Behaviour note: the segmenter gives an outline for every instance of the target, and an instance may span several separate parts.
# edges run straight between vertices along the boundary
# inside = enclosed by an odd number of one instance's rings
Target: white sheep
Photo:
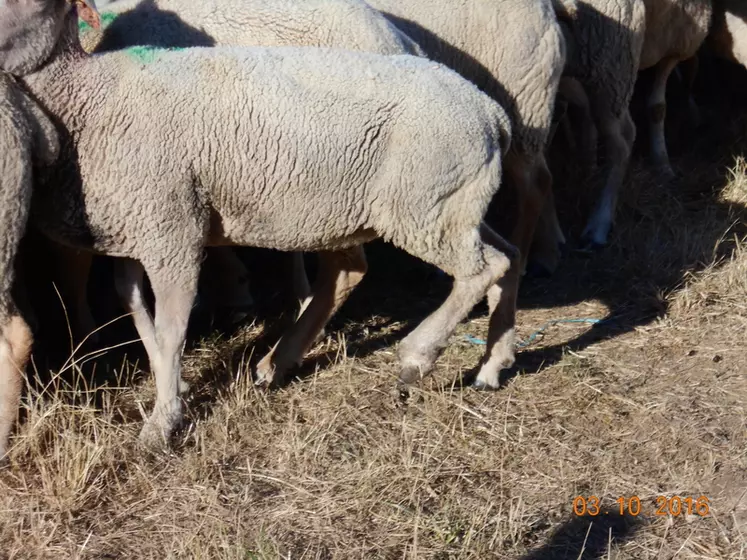
[[[4,70],[25,71],[32,69],[24,53],[5,49],[6,41],[9,37],[8,24],[15,23],[12,9],[0,23],[0,108],[0,460],[6,455],[9,432],[17,414],[22,386],[22,375],[29,357],[33,340],[31,331],[17,308],[11,293],[14,280],[14,266],[19,244],[25,231],[31,202],[33,170],[34,164],[52,164],[60,151],[55,127],[39,108]]]
[[[639,69],[655,68],[655,76],[652,88],[647,97],[650,127],[650,155],[652,162],[666,178],[674,177],[667,151],[664,130],[666,111],[665,95],[668,78],[678,63],[690,59],[695,55],[707,36],[711,22],[713,7],[711,0],[644,0],[646,7],[646,28]]]
[[[588,164],[595,165],[597,155],[597,132],[604,150],[604,185],[582,235],[584,244],[592,247],[605,245],[612,225],[617,197],[628,167],[633,148],[636,130],[629,111],[643,46],[646,23],[646,8],[643,0],[581,0],[573,16],[569,36],[569,55],[565,73],[560,86],[560,95],[576,108],[581,116],[582,160]]]
[[[327,46],[383,54],[422,54],[418,45],[362,0],[204,0],[200,2],[189,0],[120,0],[110,4],[101,14],[102,26],[97,30],[81,21],[80,30],[81,43],[87,52],[101,53],[139,45],[178,48],[201,46]],[[246,270],[230,248],[210,248],[208,266],[218,266],[222,289],[217,292],[223,296],[222,304],[227,307],[246,307]],[[75,302],[76,316],[81,318],[81,331],[85,332],[92,320],[86,301],[87,278],[91,260],[66,250],[66,257],[75,263],[75,267],[65,267],[64,291]],[[301,253],[293,255],[293,287],[302,309],[309,303],[310,289]]]
[[[650,127],[650,159],[663,178],[670,179],[674,176],[669,160],[664,132],[666,110],[665,95],[668,77],[679,62],[691,61],[708,33],[712,9],[710,0],[583,0],[575,14],[571,36],[571,51],[566,76],[561,82],[561,92],[571,104],[581,109],[585,159],[595,159],[597,129],[601,132],[606,158],[605,184],[584,231],[583,238],[592,247],[605,245],[613,223],[618,196],[629,161],[635,137],[635,127],[630,116],[628,107],[638,71],[654,67],[655,78],[647,99]]]
[[[361,244],[380,236],[456,278],[448,300],[400,343],[401,377],[409,381],[428,372],[460,320],[488,293],[491,318],[487,349],[476,384],[497,386],[500,369],[514,362],[514,314],[518,273],[515,249],[481,222],[500,183],[502,154],[510,145],[510,121],[500,106],[451,70],[426,59],[311,48],[197,48],[175,51],[138,48],[86,57],[77,40],[77,18],[64,0],[45,0],[47,19],[65,19],[55,55],[36,72],[23,78],[25,85],[62,125],[63,157],[40,180],[32,214],[35,226],[55,240],[123,258],[120,279],[130,293],[130,307],[156,376],[157,400],[140,438],[151,445],[169,435],[181,418],[180,355],[205,245],[247,245],[291,251],[320,251],[320,270],[312,300],[303,314],[258,365],[258,376],[270,382],[300,360],[318,332],[366,272]],[[154,321],[145,308],[142,290],[143,271],[149,276],[156,300]],[[97,16],[92,0],[76,0],[79,15],[94,24]]]
[[[538,219],[551,193],[552,177],[545,160],[544,150],[552,124],[552,117],[557,90],[565,62],[564,38],[557,18],[565,18],[574,8],[575,0],[553,3],[549,0],[475,0],[468,2],[456,2],[452,0],[369,0],[370,5],[378,9],[398,27],[417,42],[429,57],[447,65],[469,79],[504,107],[511,118],[513,131],[512,148],[505,161],[506,185],[516,190],[518,201],[516,221],[510,240],[522,252],[522,269],[528,256]],[[538,239],[533,257],[534,264],[550,272],[557,266],[564,237],[557,223],[553,207],[547,213],[552,227],[541,229],[551,234],[549,239]],[[498,223],[506,217],[492,217]]]

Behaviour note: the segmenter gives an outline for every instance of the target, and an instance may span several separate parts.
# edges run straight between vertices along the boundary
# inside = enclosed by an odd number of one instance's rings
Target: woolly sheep
[[[198,3],[188,0],[120,0],[110,4],[102,14],[102,28],[97,30],[83,23],[80,31],[81,43],[86,51],[100,53],[141,45],[180,48],[198,46],[327,46],[383,54],[422,54],[418,45],[362,0],[205,0]],[[220,275],[225,307],[244,307],[247,303],[243,298],[245,283],[240,283],[247,271],[229,248],[211,248],[208,257],[213,266],[220,263]],[[86,281],[88,268],[77,255],[73,278],[68,278],[66,292],[71,294],[78,310],[77,315],[82,318],[91,317],[86,302]],[[309,300],[310,289],[301,254],[295,254],[293,261],[293,288],[302,310]]]
[[[11,293],[14,279],[14,265],[20,241],[25,231],[32,197],[33,164],[52,164],[57,157],[59,146],[55,128],[39,107],[35,104],[5,71],[24,72],[34,69],[34,58],[29,56],[30,49],[15,49],[9,39],[15,36],[19,22],[13,6],[4,8],[4,17],[0,21],[0,460],[6,455],[8,437],[18,409],[22,384],[22,374],[28,360],[33,340],[30,329],[18,310]],[[40,34],[46,30],[38,29]]]
[[[583,242],[590,247],[605,245],[613,220],[617,196],[628,167],[636,131],[629,110],[642,50],[646,23],[646,9],[643,0],[586,0],[578,2],[578,8],[573,15],[569,44],[570,54],[559,92],[582,116],[582,153],[584,161],[592,165],[596,163],[597,131],[601,134],[601,142],[605,152],[604,186],[582,235]]]
[[[549,0],[476,0],[469,2],[455,2],[451,0],[369,0],[370,5],[378,9],[398,27],[417,42],[429,57],[449,66],[474,83],[503,106],[511,117],[513,133],[512,148],[505,161],[506,183],[516,190],[518,198],[517,223],[509,239],[519,248],[522,255],[522,269],[528,256],[538,218],[551,192],[552,179],[543,153],[551,127],[556,94],[565,62],[565,48],[563,35],[557,20],[574,9],[575,0],[553,3]],[[535,264],[548,271],[556,268],[563,239],[553,208],[548,213],[552,221],[551,238],[539,240],[540,251],[534,255]]]
[[[650,127],[650,158],[662,176],[667,179],[674,177],[669,160],[664,133],[666,83],[670,74],[679,62],[691,61],[707,34],[712,12],[710,0],[587,0],[580,3],[574,21],[572,38],[574,55],[570,59],[566,76],[561,83],[561,92],[571,104],[581,108],[584,115],[582,135],[586,154],[595,154],[596,136],[595,124],[600,129],[606,150],[607,168],[605,185],[584,231],[584,240],[591,246],[605,246],[613,222],[618,195],[629,160],[636,131],[628,110],[637,71],[654,67],[655,79],[647,97]]]
[[[501,107],[456,74],[437,63],[411,56],[388,56],[329,49],[297,48],[196,48],[177,51],[130,49],[86,58],[76,39],[76,18],[63,0],[45,0],[50,17],[66,18],[56,55],[23,83],[60,122],[67,152],[40,180],[34,202],[34,225],[54,239],[122,258],[121,290],[129,292],[131,310],[156,375],[157,403],[140,436],[149,445],[169,436],[182,414],[178,394],[181,350],[204,245],[242,244],[291,251],[320,251],[320,272],[310,305],[258,366],[258,375],[268,383],[299,361],[316,335],[367,270],[361,244],[379,236],[454,276],[454,286],[448,300],[400,343],[401,376],[407,382],[427,373],[458,323],[487,292],[491,314],[487,351],[477,379],[478,385],[497,385],[499,370],[513,363],[515,300],[519,275],[516,250],[481,222],[501,179],[501,157],[510,145],[510,122]],[[155,324],[146,310],[142,292],[143,271],[149,276],[156,300]],[[94,20],[91,0],[78,0],[80,16]]]

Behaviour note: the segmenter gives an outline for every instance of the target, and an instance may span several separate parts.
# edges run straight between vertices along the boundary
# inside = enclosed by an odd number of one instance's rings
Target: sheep
[[[596,164],[597,130],[601,135],[601,141],[605,151],[604,187],[582,234],[582,242],[590,248],[606,244],[613,219],[617,196],[625,176],[632,152],[636,131],[629,109],[641,56],[646,26],[646,8],[643,0],[586,0],[578,2],[578,8],[574,14],[569,41],[570,56],[560,85],[560,94],[571,106],[576,108],[582,117],[582,157],[585,162],[592,165]]]
[[[706,36],[711,18],[711,2],[703,0],[588,0],[580,2],[574,18],[571,49],[573,53],[560,87],[561,94],[573,105],[581,109],[584,150],[587,159],[595,160],[596,126],[601,132],[607,158],[605,185],[583,232],[583,241],[591,248],[605,246],[613,223],[618,194],[629,162],[636,131],[628,109],[638,71],[655,67],[655,79],[647,98],[650,126],[650,159],[663,178],[670,179],[674,176],[668,157],[664,132],[664,121],[666,112],[665,95],[668,76],[679,62],[691,60]]]
[[[58,136],[54,126],[38,105],[32,100],[9,73],[20,75],[33,71],[51,54],[53,45],[49,40],[55,32],[55,20],[39,21],[34,36],[18,40],[18,36],[23,36],[29,9],[33,13],[38,6],[3,5],[0,21],[0,460],[6,455],[9,435],[18,410],[22,386],[22,373],[27,365],[33,341],[31,329],[20,312],[13,296],[15,262],[21,240],[26,229],[32,197],[32,182],[35,166],[54,164],[60,149]]]
[[[55,128],[41,110],[21,89],[9,75],[0,71],[0,460],[6,455],[9,434],[18,411],[22,385],[22,374],[28,361],[33,340],[31,330],[18,309],[11,292],[14,280],[14,266],[19,244],[25,232],[32,195],[33,164],[52,164],[57,157],[59,146]],[[21,70],[18,60],[9,61],[5,54],[0,54],[0,63],[3,69]],[[8,18],[0,24],[0,53],[3,46]]]
[[[575,0],[553,3],[549,0],[477,0],[470,2],[454,2],[450,0],[369,0],[370,4],[381,11],[394,24],[418,43],[428,56],[454,69],[495,99],[508,111],[513,127],[512,149],[505,161],[506,183],[516,191],[518,206],[515,226],[509,240],[520,249],[523,270],[525,268],[538,219],[551,193],[552,177],[545,161],[544,151],[551,126],[556,94],[565,62],[564,38],[558,20],[574,9]],[[547,213],[553,226],[542,230],[551,233],[550,239],[537,240],[540,250],[533,255],[533,268],[549,272],[556,268],[560,255],[560,247],[565,241],[553,209],[549,208]],[[500,222],[504,218],[494,217],[490,220]]]
[[[678,63],[690,59],[695,55],[707,36],[712,18],[713,6],[711,0],[645,0],[646,10],[646,28],[639,69],[654,68],[655,77],[653,86],[647,98],[650,127],[650,157],[653,163],[665,178],[670,179],[675,176],[669,161],[664,132],[664,124],[666,113],[665,95],[667,79]]]
[[[119,257],[121,291],[129,293],[129,306],[156,376],[157,398],[153,411],[141,430],[140,441],[151,446],[167,439],[183,414],[179,397],[180,355],[205,245],[244,245],[320,253],[320,270],[311,302],[301,316],[257,366],[258,376],[271,383],[302,358],[314,337],[365,274],[366,264],[361,244],[380,237],[454,276],[454,286],[446,301],[399,344],[400,377],[408,382],[428,373],[458,323],[487,293],[491,315],[487,348],[476,382],[478,386],[497,386],[499,371],[514,362],[514,330],[518,251],[481,221],[501,181],[502,157],[510,147],[511,125],[503,108],[471,84],[441,64],[408,55],[389,56],[332,49],[287,47],[193,48],[177,51],[138,48],[86,57],[77,39],[77,17],[65,0],[45,0],[45,18],[65,20],[55,53],[38,71],[22,78],[27,88],[58,121],[64,149],[59,163],[45,170],[36,187],[31,211],[35,227],[51,238],[81,248]],[[142,280],[147,273],[155,296],[155,319],[151,319],[143,301]],[[96,24],[97,15],[92,0],[76,0],[78,16]]]
[[[103,25],[97,30],[81,21],[80,38],[86,52],[102,53],[139,45],[179,48],[198,46],[330,46],[382,54],[423,54],[418,45],[362,0],[207,0],[197,3],[190,0],[120,0],[112,3],[101,15]],[[208,257],[213,266],[220,263],[221,293],[226,296],[222,305],[244,307],[248,304],[244,297],[246,284],[238,281],[246,276],[246,270],[230,248],[210,248]],[[86,301],[87,278],[90,261],[79,255],[68,255],[69,259],[75,258],[76,267],[66,268],[65,292],[71,295],[82,323],[80,330],[84,332],[92,321]],[[292,263],[293,289],[302,311],[309,301],[310,289],[301,254],[294,254]]]
[[[747,6],[743,1],[733,0],[715,0],[713,19],[706,45],[709,51],[721,58],[747,66]]]

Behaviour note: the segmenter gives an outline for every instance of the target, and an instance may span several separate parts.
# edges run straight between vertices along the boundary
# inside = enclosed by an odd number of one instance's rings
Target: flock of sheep
[[[487,294],[490,314],[486,351],[474,385],[497,387],[500,371],[514,363],[514,324],[518,283],[528,263],[553,271],[565,241],[557,220],[545,148],[558,127],[570,126],[561,107],[574,107],[581,139],[579,158],[593,165],[602,146],[605,183],[582,236],[586,245],[605,245],[613,222],[617,198],[630,158],[636,131],[628,109],[638,71],[653,66],[656,77],[648,98],[651,161],[665,177],[671,175],[664,135],[665,89],[669,74],[684,60],[692,70],[697,50],[707,40],[718,54],[747,62],[744,14],[733,0],[349,0],[117,0],[100,13],[92,0],[0,0],[0,457],[4,456],[17,410],[33,336],[12,298],[14,260],[27,223],[56,243],[76,264],[63,272],[82,324],[91,323],[84,296],[90,259],[72,250],[117,257],[114,284],[145,346],[156,381],[157,401],[140,434],[146,446],[166,442],[182,417],[181,352],[202,266],[217,266],[228,281],[245,272],[229,246],[252,246],[294,252],[293,283],[302,306],[299,317],[257,366],[257,382],[270,385],[300,361],[367,270],[363,244],[380,237],[454,277],[453,289],[444,303],[400,343],[401,379],[411,383],[429,372],[459,322]],[[505,210],[491,203],[502,181],[517,199],[506,240],[492,227],[506,221]],[[309,287],[301,252],[317,252],[319,265],[313,290]],[[156,298],[152,315],[143,293],[146,274]]]

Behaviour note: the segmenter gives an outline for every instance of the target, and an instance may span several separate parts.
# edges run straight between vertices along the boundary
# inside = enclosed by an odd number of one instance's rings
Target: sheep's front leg
[[[305,266],[304,255],[302,252],[295,252],[291,254],[291,271],[293,290],[299,305],[298,318],[302,315],[310,303],[312,296],[312,292]],[[323,327],[314,339],[313,344],[319,343],[325,336],[325,330]]]
[[[17,417],[22,387],[22,375],[28,361],[33,340],[30,328],[20,316],[12,313],[0,327],[0,460],[4,457],[7,451],[8,439],[14,422]]]
[[[547,235],[537,239],[532,257],[532,268],[536,271],[542,271],[541,275],[551,275],[557,267],[560,259],[560,249],[565,240],[552,223],[557,220],[555,215],[554,200],[550,195],[552,187],[552,177],[542,153],[532,157],[513,155],[506,160],[506,174],[509,184],[516,189],[517,199],[517,207],[516,224],[510,238],[511,243],[519,249],[521,257],[521,271],[526,270],[528,257],[535,238],[535,232],[542,215],[548,216],[549,223],[539,229]]]
[[[672,179],[675,175],[671,167],[666,145],[665,132],[666,104],[666,85],[670,74],[679,61],[674,58],[668,58],[659,62],[655,68],[655,79],[647,103],[650,126],[650,156],[653,164],[661,173],[665,179]]]
[[[609,233],[613,225],[619,192],[624,181],[632,152],[635,135],[635,126],[629,113],[626,109],[621,116],[604,115],[600,117],[600,129],[602,133],[606,155],[605,170],[605,184],[582,235],[585,245],[591,248],[598,248],[607,244]]]
[[[178,262],[183,265],[179,270],[162,267],[160,263],[153,267],[145,265],[155,297],[155,339],[157,343],[157,353],[151,364],[155,374],[157,395],[154,410],[143,427],[140,436],[140,442],[149,447],[154,447],[167,443],[173,431],[182,419],[182,405],[179,395],[181,381],[181,355],[184,345],[190,312],[196,296],[199,268],[199,258],[191,259],[187,256],[173,256],[170,262]]]
[[[281,338],[275,346],[260,362],[257,367],[257,385],[269,385],[273,383],[282,383],[282,378],[287,369],[300,363],[304,355],[332,316],[344,302],[352,291],[361,281],[368,269],[363,248],[359,246],[345,251],[323,252],[319,254],[319,270],[311,298],[297,321]]]

